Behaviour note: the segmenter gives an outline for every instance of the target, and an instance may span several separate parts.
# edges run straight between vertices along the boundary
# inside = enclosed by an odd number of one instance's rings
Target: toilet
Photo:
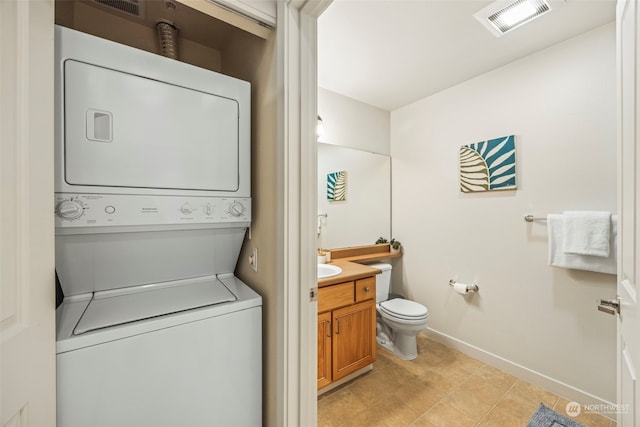
[[[389,298],[392,265],[384,263],[369,264],[372,267],[380,269],[383,273],[376,275],[376,296],[377,324],[376,339],[378,344],[390,351],[398,357],[405,360],[414,360],[417,356],[417,348],[416,335],[426,329],[428,321],[428,309],[419,303],[401,298]]]

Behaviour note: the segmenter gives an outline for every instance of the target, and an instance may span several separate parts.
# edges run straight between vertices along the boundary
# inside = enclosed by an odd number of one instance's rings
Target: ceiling
[[[615,0],[550,0],[552,11],[498,38],[493,35],[474,18],[473,14],[492,2],[481,0],[335,0],[320,17],[318,25],[318,82],[321,87],[388,111],[404,106],[513,61],[615,20]]]

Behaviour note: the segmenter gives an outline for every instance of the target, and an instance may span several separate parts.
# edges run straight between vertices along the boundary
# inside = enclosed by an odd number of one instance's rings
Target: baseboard
[[[615,404],[602,399],[557,380],[491,353],[477,347],[435,330],[428,328],[423,334],[432,339],[487,364],[510,374],[518,378],[543,388],[568,400],[580,403],[582,405],[588,405],[592,412],[598,412],[607,418],[611,418],[611,411],[607,412],[608,408],[615,407]]]
[[[335,381],[328,385],[322,388],[317,391],[317,395],[319,396],[359,376],[372,370],[373,368],[373,364],[370,364],[344,377],[339,380]]]

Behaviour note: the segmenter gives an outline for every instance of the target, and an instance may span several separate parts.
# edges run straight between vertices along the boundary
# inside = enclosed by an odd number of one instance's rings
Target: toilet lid
[[[418,319],[426,317],[428,314],[427,308],[416,302],[404,299],[397,298],[380,303],[381,309],[390,315],[410,319]]]

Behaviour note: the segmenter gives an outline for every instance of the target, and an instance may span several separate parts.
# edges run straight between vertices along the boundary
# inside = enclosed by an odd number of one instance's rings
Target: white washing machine
[[[133,288],[124,293],[119,293],[66,299],[57,311],[57,427],[95,427],[262,426],[262,405],[261,369],[262,351],[261,328],[261,297],[232,275],[219,275],[150,287],[143,290]],[[150,318],[136,321],[141,307]],[[167,315],[167,310],[181,310]],[[211,304],[200,308],[188,307]]]
[[[57,427],[139,427],[262,426],[262,354],[261,297],[233,274],[251,216],[250,181],[250,87],[249,83],[61,27],[56,27],[56,138],[55,153],[56,271],[63,300],[57,309]]]

